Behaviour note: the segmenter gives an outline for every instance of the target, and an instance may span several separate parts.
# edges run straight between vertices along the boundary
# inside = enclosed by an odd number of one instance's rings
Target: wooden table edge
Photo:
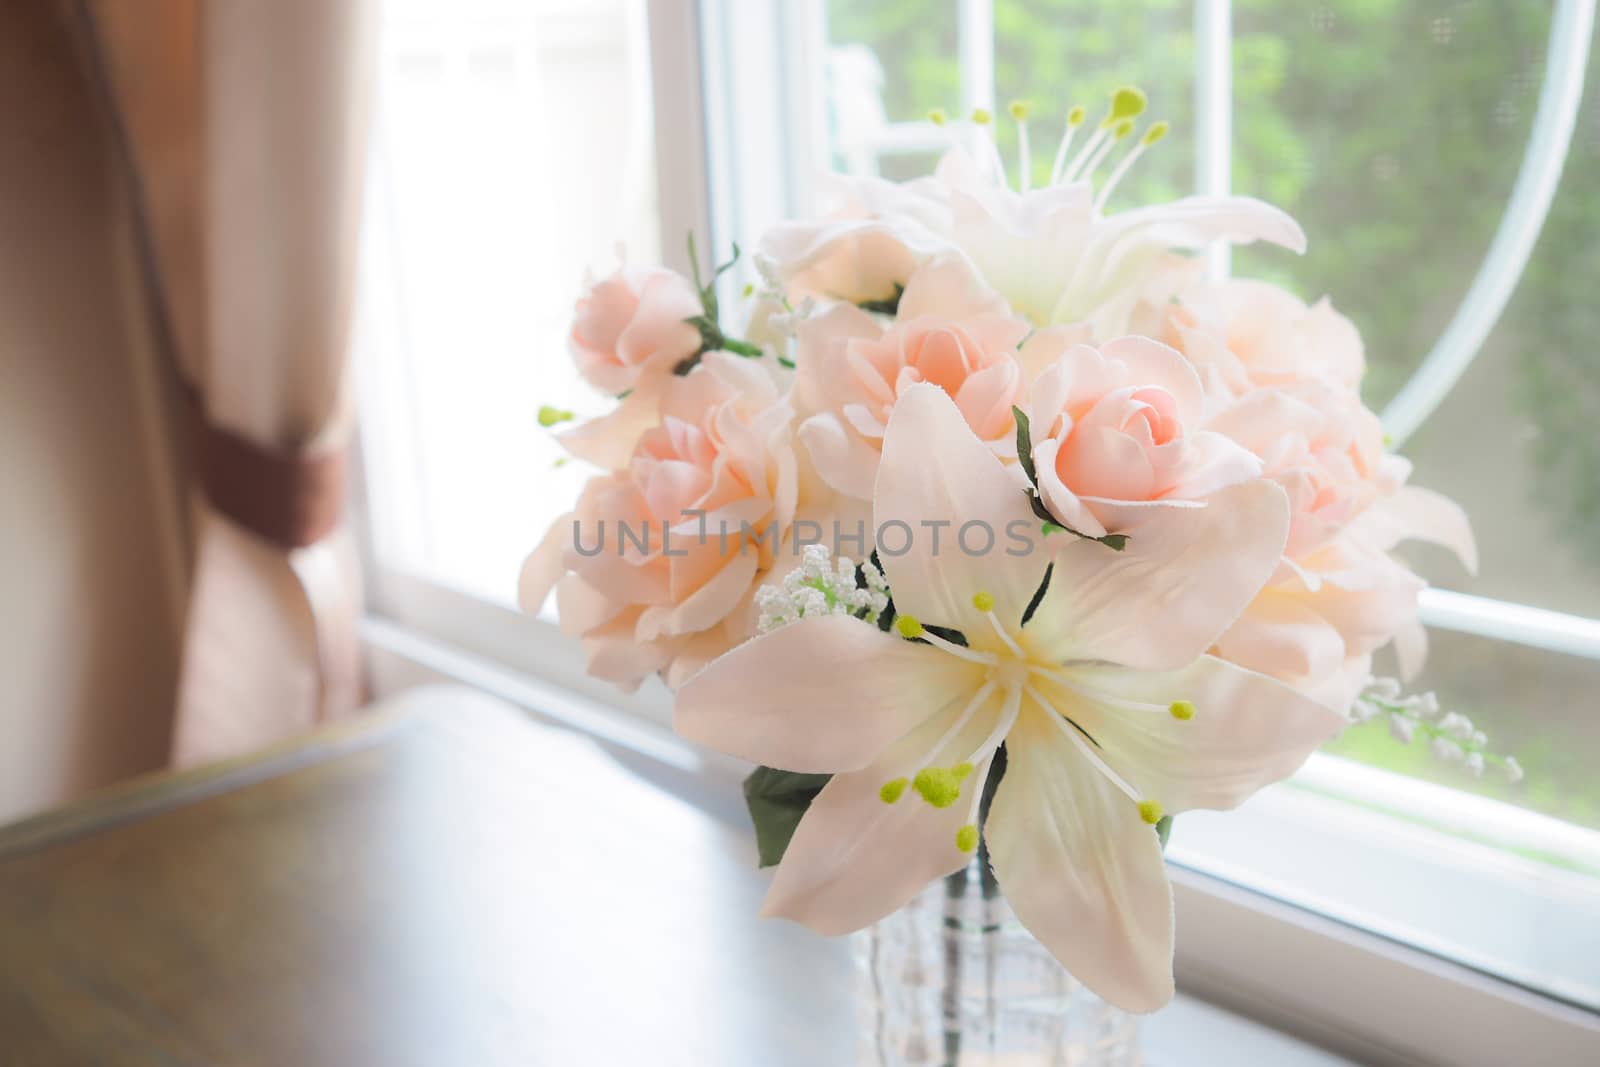
[[[0,827],[0,862],[43,848],[102,831],[188,803],[258,783],[273,777],[378,744],[402,729],[432,716],[426,708],[404,703],[397,707],[357,715],[247,754],[179,771],[156,770],[105,788],[62,806]]]

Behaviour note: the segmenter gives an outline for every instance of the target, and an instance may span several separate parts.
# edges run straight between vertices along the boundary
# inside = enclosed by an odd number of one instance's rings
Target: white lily
[[[902,521],[918,534],[903,554],[879,553],[899,613],[894,634],[847,615],[808,617],[763,635],[714,661],[679,690],[674,723],[680,734],[745,759],[789,770],[834,773],[801,822],[775,877],[762,914],[790,918],[828,935],[859,929],[905,904],[930,881],[960,869],[978,844],[978,804],[994,753],[1004,742],[1008,761],[983,829],[994,871],[1018,917],[1066,967],[1103,998],[1131,1011],[1154,1011],[1172,996],[1172,902],[1154,824],[1164,812],[1233,807],[1259,788],[1290,773],[1346,720],[1287,686],[1204,654],[1274,571],[1286,536],[1288,507],[1278,486],[1257,480],[1217,493],[1204,508],[1171,510],[1142,525],[1123,553],[1059,533],[1027,554],[1007,555],[1008,530],[1039,531],[1022,492],[942,390],[922,384],[903,393],[888,428],[874,498],[877,523]],[[974,556],[960,548],[956,533],[976,519],[997,534],[994,550]],[[1025,615],[1049,567],[1048,588],[1031,616]]]
[[[943,251],[959,251],[991,287],[1034,325],[1092,323],[1096,337],[1114,337],[1128,332],[1128,318],[1146,281],[1159,270],[1167,251],[1199,249],[1218,239],[1243,244],[1263,239],[1300,253],[1305,250],[1305,234],[1290,216],[1263,201],[1243,196],[1198,196],[1108,215],[1106,201],[1135,161],[1167,133],[1167,123],[1156,122],[1136,136],[1134,121],[1144,108],[1144,96],[1133,89],[1117,93],[1109,113],[1073,160],[1066,154],[1083,116],[1076,108],[1049,184],[1031,189],[1027,151],[1022,148],[1017,189],[1013,189],[991,139],[986,119],[977,129],[979,151],[973,153],[960,143],[943,157],[933,177],[897,184],[873,177],[835,178],[838,209],[833,218],[783,224],[769,231],[758,251],[778,279],[801,293],[855,302],[880,298],[896,284],[904,285],[915,265]],[[1125,142],[1133,146],[1097,190],[1093,173]],[[1026,109],[1012,109],[1021,130],[1026,133]]]

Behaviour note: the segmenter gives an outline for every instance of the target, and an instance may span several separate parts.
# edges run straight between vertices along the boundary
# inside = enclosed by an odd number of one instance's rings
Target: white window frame
[[[1176,972],[1184,991],[1365,1062],[1594,1062],[1600,1059],[1600,1016],[1371,932],[1176,863],[1172,865],[1179,929]],[[818,0],[648,0],[663,258],[686,271],[685,233],[708,234],[718,250],[757,220],[810,209],[810,190],[796,177],[817,168],[806,146],[822,144],[818,99],[805,77],[818,67],[826,37]],[[687,744],[671,733],[669,695],[655,682],[628,697],[584,674],[581,648],[554,625],[394,567],[373,553],[358,463],[356,521],[364,542],[368,605],[362,633],[378,695],[432,678],[474,685],[526,708],[532,715],[588,733],[607,746],[654,761],[690,781],[734,779],[745,770],[738,762]],[[1600,659],[1600,621],[1441,591],[1427,591],[1422,608],[1428,625]],[[1197,187],[1212,194],[1228,191],[1231,113],[1229,5],[1226,0],[1196,0]],[[956,0],[961,10],[964,106],[993,106],[992,6],[989,0]],[[1548,74],[1570,80],[1574,61],[1580,88],[1584,57],[1560,44],[1577,36],[1587,47],[1593,0],[1558,0]],[[778,69],[753,57],[746,70],[702,63],[732,31],[743,41],[763,40]],[[1533,240],[1509,239],[1493,285],[1507,287],[1493,313],[1497,315]],[[1531,150],[1572,126],[1559,99],[1545,128],[1543,100]],[[1541,220],[1554,183],[1530,178],[1530,203]],[[1480,323],[1461,336],[1481,338],[1489,327]],[[809,138],[780,136],[797,128],[818,134]],[[762,146],[756,151],[730,152],[733,144]],[[1211,266],[1226,272],[1226,251]],[[1531,207],[1517,212],[1525,228]]]

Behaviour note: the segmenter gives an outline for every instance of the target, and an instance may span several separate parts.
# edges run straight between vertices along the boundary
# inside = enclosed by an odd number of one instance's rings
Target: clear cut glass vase
[[[1130,1067],[1141,1063],[1137,1017],[1106,1004],[1070,975],[1016,919],[986,866],[976,858],[967,868],[927,888],[901,910],[854,936],[859,1023],[858,1064],[880,1067]]]

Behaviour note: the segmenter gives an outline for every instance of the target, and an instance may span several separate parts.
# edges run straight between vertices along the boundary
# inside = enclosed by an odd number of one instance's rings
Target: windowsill
[[[1240,1064],[1269,1064],[1275,1067],[1339,1067],[1355,1063],[1181,992],[1167,1008],[1143,1021],[1141,1030],[1142,1046],[1149,1067],[1236,1067]]]
[[[1480,973],[1410,946],[1449,949],[1446,937],[1464,932],[1493,933],[1501,953],[1521,947],[1529,932],[1544,931],[1550,948],[1569,963],[1600,959],[1600,952],[1583,952],[1584,926],[1555,927],[1546,916],[1543,881],[1509,878],[1503,865],[1472,871],[1489,846],[1465,842],[1293,787],[1275,787],[1233,814],[1188,813],[1179,821],[1173,845],[1174,881],[1180,931],[1177,971],[1195,1026],[1209,1025],[1211,1002],[1227,1006],[1226,1019],[1268,1022],[1253,1039],[1231,1030],[1225,1043],[1279,1038],[1304,1051],[1305,1063],[1334,1062],[1286,1034],[1307,1038],[1363,1062],[1469,1061],[1480,1055],[1536,1062],[1580,1062],[1600,1049],[1600,1017],[1486,974],[1491,956],[1472,959]],[[387,582],[375,602],[398,619],[427,618],[428,635],[392,619],[369,618],[363,628],[381,694],[423,681],[449,679],[487,690],[544,718],[593,736],[633,770],[730,826],[747,825],[737,784],[745,769],[739,762],[690,746],[671,733],[666,694],[650,686],[624,700],[582,675],[581,655],[547,624],[417,582]],[[1198,1063],[1187,1029],[1163,1046],[1165,1023],[1152,1023],[1150,1050],[1185,1048],[1179,1063]],[[1571,895],[1562,898],[1568,923],[1597,906]],[[1301,1062],[1267,1051],[1243,1062]],[[1508,923],[1489,908],[1515,907],[1520,917]]]
[[[1594,877],[1523,857],[1494,844],[1468,840],[1318,790],[1339,779],[1384,790],[1396,776],[1329,757],[1312,757],[1319,762],[1301,779],[1263,792],[1233,813],[1190,812],[1176,822],[1169,857],[1183,866],[1252,890],[1589,1010],[1600,1008],[1600,946],[1581,932],[1600,930],[1600,884]],[[1533,814],[1513,812],[1531,822],[1552,821]],[[1375,790],[1365,800],[1395,799]]]

